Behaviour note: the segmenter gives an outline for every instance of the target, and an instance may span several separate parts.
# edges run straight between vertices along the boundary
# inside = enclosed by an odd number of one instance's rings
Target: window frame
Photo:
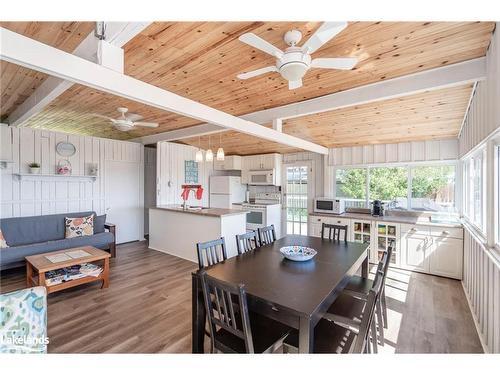
[[[459,177],[459,160],[444,160],[431,162],[427,161],[423,162],[399,163],[390,163],[372,164],[341,166],[333,166],[333,183],[335,188],[333,192],[334,198],[349,200],[349,198],[341,197],[337,197],[337,183],[336,179],[338,170],[360,169],[365,169],[367,172],[365,191],[365,207],[369,209],[371,200],[369,195],[370,177],[370,170],[376,168],[388,168],[401,167],[407,169],[407,207],[405,211],[423,213],[443,213],[443,211],[431,211],[415,210],[411,208],[412,184],[412,168],[419,167],[453,166],[455,170],[454,197],[453,207],[457,216],[459,212],[459,205],[457,199],[460,199],[458,193],[459,184],[457,180],[457,176]]]
[[[487,158],[487,150],[485,144],[463,160],[463,216],[467,223],[473,227],[476,232],[486,239],[487,227],[486,207],[487,195]],[[476,213],[475,191],[474,187],[478,169],[476,162],[480,159],[480,211],[480,224],[476,219],[477,211]]]

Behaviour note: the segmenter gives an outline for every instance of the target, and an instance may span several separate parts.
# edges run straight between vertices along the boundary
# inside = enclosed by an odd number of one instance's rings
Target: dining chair
[[[380,311],[383,321],[383,327],[387,328],[388,324],[387,319],[387,307],[385,289],[385,283],[391,258],[393,251],[393,247],[389,246],[387,251],[384,254],[379,264],[378,271],[382,272],[383,276],[382,294],[380,300]],[[367,295],[373,284],[372,280],[355,275],[350,280],[343,291],[343,293],[362,299],[366,300]],[[383,331],[382,336],[383,338]]]
[[[347,232],[348,226],[346,225],[337,225],[322,223],[321,236],[322,240],[324,238],[325,230],[328,229],[328,239],[331,240],[335,240],[340,241],[341,239],[341,235],[343,232],[343,237],[345,242],[347,242]],[[333,238],[332,236],[333,233]]]
[[[344,289],[343,293],[338,297],[330,307],[324,318],[332,321],[338,324],[342,324],[357,327],[360,323],[364,311],[358,309],[356,304],[352,303],[353,298],[366,303],[370,291],[379,281],[381,285],[381,292],[376,301],[376,307],[375,312],[377,320],[372,322],[373,326],[374,340],[378,340],[382,347],[384,344],[384,307],[382,303],[386,275],[388,271],[389,260],[392,253],[391,246],[388,251],[384,252],[382,258],[378,264],[373,281],[369,280],[363,285],[368,288],[365,292],[358,292],[354,294]],[[374,346],[375,352],[378,347]]]
[[[253,230],[248,232],[244,234],[236,235],[237,250],[239,255],[255,249],[260,247],[260,243],[259,236],[257,231]]]
[[[227,254],[225,240],[223,236],[219,239],[200,243],[197,243],[197,253],[198,257],[199,269],[216,264],[223,261],[227,259]]]
[[[205,270],[201,270],[201,276],[205,306],[208,314],[211,343],[211,353],[218,351],[224,353],[272,353],[282,346],[291,329],[287,326],[258,314],[249,313],[245,288],[243,284],[237,285],[224,282],[208,275]]]
[[[273,224],[270,225],[262,228],[258,228],[258,232],[261,245],[267,245],[272,243],[276,241],[276,235],[275,228]]]
[[[346,354],[349,353],[377,353],[376,332],[374,332],[374,320],[376,301],[381,292],[382,279],[380,277],[375,283],[369,293],[368,300],[365,302],[351,298],[357,306],[358,310],[365,311],[358,325],[354,326],[335,323],[324,318],[316,325],[314,333],[314,353]],[[298,352],[298,333],[295,329],[284,341],[284,348],[285,352]]]

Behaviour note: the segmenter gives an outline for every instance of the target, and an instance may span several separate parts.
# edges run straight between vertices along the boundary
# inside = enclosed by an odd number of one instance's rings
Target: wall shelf
[[[88,175],[72,175],[50,174],[42,174],[22,173],[13,173],[12,175],[20,181],[27,178],[34,179],[56,178],[63,179],[89,179],[92,181],[97,181],[95,180],[99,177],[98,176]]]

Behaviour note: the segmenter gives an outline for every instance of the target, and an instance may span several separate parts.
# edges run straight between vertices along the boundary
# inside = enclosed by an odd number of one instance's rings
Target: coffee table
[[[34,255],[25,257],[26,261],[26,279],[27,287],[36,286],[45,286],[48,294],[54,292],[84,284],[97,281],[102,281],[101,288],[107,288],[109,285],[109,263],[110,253],[91,246],[83,246],[85,247],[74,248]],[[87,276],[77,279],[67,281],[54,285],[46,285],[46,272],[51,271],[84,263],[94,263],[96,262],[103,262],[103,271],[97,277],[91,276]],[[53,263],[46,256],[62,254],[78,250],[82,250],[90,254],[89,256]]]

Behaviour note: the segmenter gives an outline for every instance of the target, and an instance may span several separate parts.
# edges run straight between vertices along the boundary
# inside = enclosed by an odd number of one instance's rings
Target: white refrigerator
[[[233,176],[210,176],[210,208],[232,208],[232,203],[240,203],[245,201],[246,192],[247,186],[241,183],[241,177]]]

